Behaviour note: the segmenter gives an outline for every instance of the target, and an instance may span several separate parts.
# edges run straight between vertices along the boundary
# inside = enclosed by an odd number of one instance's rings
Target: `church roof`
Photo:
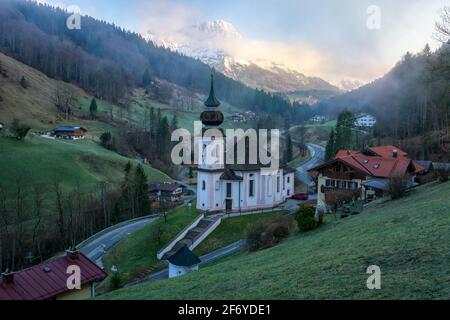
[[[168,259],[169,263],[176,266],[183,267],[189,267],[197,265],[201,263],[201,260],[194,254],[192,252],[187,246],[184,246],[181,248],[173,255]]]
[[[230,168],[226,168],[224,172],[221,176],[220,178],[221,180],[230,181],[241,181],[244,179],[241,177],[236,175],[236,174],[234,170]]]
[[[211,76],[211,84],[210,91],[208,99],[204,103],[206,107],[208,107],[215,108],[220,106],[221,105],[220,101],[216,98],[214,88],[214,77],[212,73]]]

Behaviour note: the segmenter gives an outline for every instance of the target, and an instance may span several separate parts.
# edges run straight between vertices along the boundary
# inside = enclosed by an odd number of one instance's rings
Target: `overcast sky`
[[[81,9],[81,13],[105,20],[135,31],[143,33],[170,34],[188,26],[202,22],[221,19],[232,23],[249,45],[245,52],[248,56],[270,59],[311,76],[320,76],[336,84],[343,79],[357,79],[365,82],[373,80],[383,75],[408,51],[419,52],[428,42],[432,48],[437,48],[438,44],[433,38],[434,24],[438,18],[440,9],[448,4],[448,0],[304,0],[124,0],[44,0],[44,2],[64,7],[75,4]],[[380,8],[380,29],[368,29],[367,20],[376,16],[367,13],[368,8],[374,5]]]

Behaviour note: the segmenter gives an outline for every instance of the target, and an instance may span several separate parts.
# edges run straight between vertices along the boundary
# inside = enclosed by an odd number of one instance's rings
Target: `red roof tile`
[[[66,273],[67,269],[70,265],[75,265],[80,267],[81,273],[81,283],[82,285],[103,280],[107,275],[104,271],[82,253],[78,253],[78,259],[73,259],[67,256],[61,257],[53,260],[15,273],[13,283],[6,283],[2,277],[0,281],[0,300],[46,300],[68,291],[67,284],[68,274]],[[49,273],[44,271],[45,266],[51,270]]]
[[[391,145],[389,146],[375,147],[369,148],[369,150],[381,157],[386,158],[393,158],[393,153],[396,149],[399,158],[407,158],[408,154],[404,151],[394,146]]]
[[[407,172],[412,172],[416,173],[425,170],[419,164],[409,159],[407,153],[400,149],[394,146],[386,146],[384,147],[375,147],[368,149],[368,152],[361,153],[356,151],[348,150],[340,150],[331,162],[338,160],[342,161],[354,168],[370,176],[381,178],[389,178],[406,175]],[[312,169],[309,171],[315,171],[323,167],[324,165]],[[397,150],[397,156],[394,158],[394,151]]]

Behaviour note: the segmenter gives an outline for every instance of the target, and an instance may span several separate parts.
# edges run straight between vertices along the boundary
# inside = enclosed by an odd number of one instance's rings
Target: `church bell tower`
[[[218,109],[222,103],[215,97],[214,82],[214,77],[211,73],[211,85],[208,99],[204,103],[206,110],[203,111],[200,117],[203,126],[201,144],[199,150],[200,151],[199,158],[199,168],[206,169],[216,170],[224,168],[225,158],[225,145],[224,134],[220,126],[224,121],[223,113]]]

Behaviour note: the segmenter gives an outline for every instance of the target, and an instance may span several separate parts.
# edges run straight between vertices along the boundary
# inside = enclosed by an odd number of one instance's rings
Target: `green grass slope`
[[[450,183],[442,184],[435,183],[417,190],[406,198],[368,209],[360,215],[328,224],[322,228],[311,233],[296,236],[281,245],[264,251],[235,258],[202,269],[198,272],[180,278],[151,283],[124,289],[99,297],[106,299],[450,299]],[[369,291],[366,286],[368,275],[366,271],[369,265],[379,265],[382,273],[381,290]]]
[[[12,138],[0,136],[0,148],[1,152],[0,163],[0,182],[10,186],[19,178],[23,180],[26,185],[49,185],[54,179],[58,179],[66,187],[74,187],[78,184],[88,190],[98,188],[98,182],[104,181],[113,183],[120,182],[123,177],[123,170],[126,164],[130,159],[107,150],[92,141],[70,141],[52,140],[35,136],[31,136],[24,141],[18,141]],[[150,181],[160,181],[171,180],[168,176],[149,166],[144,166]],[[135,164],[139,163],[135,160],[131,160]]]
[[[113,265],[117,267],[122,276],[127,282],[150,274],[157,271],[165,268],[165,265],[157,259],[157,253],[174,238],[188,225],[198,217],[199,213],[194,209],[189,209],[188,206],[182,206],[167,215],[167,221],[162,218],[155,222],[148,225],[122,240],[107,253],[103,259],[106,270],[110,270]],[[109,278],[101,285],[101,289],[107,289],[109,282]],[[161,235],[161,244],[158,244],[156,238],[158,234]]]

